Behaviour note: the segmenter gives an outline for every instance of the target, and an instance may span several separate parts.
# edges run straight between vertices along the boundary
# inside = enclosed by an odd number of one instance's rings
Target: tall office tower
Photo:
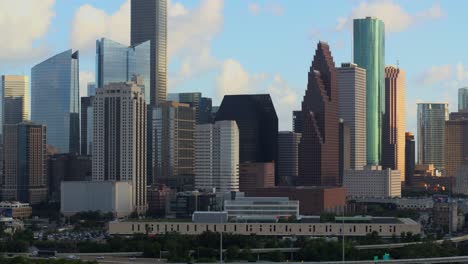
[[[167,0],[131,0],[131,45],[135,45],[150,40],[151,42],[151,69],[150,96],[152,105],[157,105],[166,100],[167,90]]]
[[[240,163],[247,162],[256,162],[260,163],[269,162],[274,162],[276,167],[278,160],[277,156],[278,132],[278,118],[272,101],[270,95],[266,94],[259,94],[255,95],[225,95],[219,109],[216,114],[215,121],[230,120],[236,121],[240,134]],[[278,174],[274,180],[279,183]]]
[[[460,88],[458,91],[458,111],[460,112],[464,112],[468,111],[468,87],[463,87],[465,88]]]
[[[412,180],[414,176],[415,167],[416,161],[416,149],[414,135],[410,132],[406,132],[405,135],[405,174],[406,180],[405,178],[405,183],[407,186],[411,186],[413,182]]]
[[[354,62],[360,67],[366,69],[366,120],[366,134],[367,142],[366,147],[367,155],[367,165],[379,165],[381,161],[381,154],[382,116],[385,110],[385,84],[384,80],[385,50],[385,29],[383,21],[376,18],[367,17],[363,19],[355,19],[353,32],[354,38]]]
[[[302,134],[301,133],[303,132],[303,122],[304,124],[302,113],[300,110],[295,110],[297,111],[293,111],[293,122],[292,127],[293,125],[293,132]]]
[[[4,124],[16,124],[29,119],[30,111],[30,105],[28,85],[29,80],[28,76],[8,75],[3,75],[1,79],[1,84],[3,95],[3,120]]]
[[[34,66],[31,71],[31,120],[37,123],[47,125],[47,143],[58,149],[60,153],[80,153],[80,124],[79,109],[80,105],[79,84],[79,55],[78,51],[72,53],[72,50],[68,50],[52,57]]]
[[[437,170],[444,170],[444,157],[445,121],[448,120],[448,103],[417,103],[417,119],[418,157],[418,164],[433,164]]]
[[[150,42],[148,41],[134,45],[129,47],[105,38],[101,39],[96,41],[96,60],[97,64],[96,75],[96,79],[97,87],[101,88],[111,83],[134,81],[139,85],[145,96],[145,101],[149,103],[151,93],[146,91],[150,89],[151,68],[150,67],[150,55],[151,51]],[[135,81],[135,78],[140,80]]]
[[[343,180],[346,169],[347,170],[351,169],[351,130],[349,126],[342,120],[344,119],[340,119],[339,128],[339,185],[342,186],[343,184]]]
[[[280,185],[289,185],[294,186],[298,176],[298,161],[299,157],[298,150],[299,144],[302,134],[288,131],[282,131],[278,133],[278,169],[277,173],[280,179]]]
[[[204,124],[196,126],[194,137],[195,155],[195,188],[201,190],[213,190],[214,187],[217,192],[222,192],[239,191],[239,130],[235,121],[219,121],[214,124]]]
[[[350,129],[350,168],[357,170],[363,169],[366,164],[366,70],[352,63],[342,63],[341,68],[337,68],[339,107],[339,116]]]
[[[457,120],[449,120],[445,122],[445,176],[454,177],[457,175],[459,169],[462,169],[464,165],[468,165],[468,119],[459,119]]]
[[[406,177],[405,172],[405,117],[405,72],[401,69],[391,66],[387,66],[385,69],[385,114],[383,115],[382,150],[382,167],[400,171],[401,181],[404,182]]]
[[[92,155],[93,126],[92,122],[93,118],[93,102],[94,96],[89,96],[87,97],[81,97],[81,129],[81,155]]]
[[[130,82],[128,83],[113,83],[108,85],[103,88],[98,88],[93,102],[94,115],[93,122],[93,144],[92,175],[93,181],[118,181],[131,183],[132,187],[132,208],[139,214],[145,213],[147,209],[146,194],[146,150],[147,146],[146,142],[147,136],[146,119],[147,107],[142,90],[135,84]]]
[[[153,133],[152,145],[153,153],[153,158],[152,162],[154,170],[153,175],[153,183],[164,184],[170,187],[182,190],[192,189],[194,185],[194,141],[195,119],[195,110],[187,104],[169,101],[161,103],[158,107],[153,109],[152,117]]]
[[[97,88],[97,86],[95,82],[88,82],[87,87],[87,95],[88,97],[93,96],[94,96]]]
[[[47,197],[47,178],[46,127],[43,125],[36,124],[29,122],[24,122],[17,124],[5,125],[5,165],[4,167],[5,171],[2,183],[2,200],[14,200],[36,204],[46,201]]]
[[[202,94],[199,92],[194,92],[190,93],[170,93],[167,97],[169,101],[173,101],[181,103],[188,104],[195,109],[196,121],[197,124],[204,124],[211,123],[212,120],[211,115],[212,106],[212,102],[211,98],[202,97]]]
[[[302,110],[301,117],[303,121],[303,129],[301,141],[299,145],[299,185],[327,186],[337,186],[339,182],[339,117],[337,77],[335,65],[328,44],[319,41],[313,61],[308,74],[308,83],[306,92],[302,102]]]

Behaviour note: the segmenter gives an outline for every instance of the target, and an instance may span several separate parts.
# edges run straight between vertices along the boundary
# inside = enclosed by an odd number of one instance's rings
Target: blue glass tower
[[[383,21],[376,18],[367,17],[363,19],[355,19],[353,32],[354,38],[354,63],[366,70],[366,131],[367,165],[378,165],[381,163],[382,151],[381,134],[382,136],[382,120],[385,109],[385,30]]]
[[[31,117],[32,121],[47,126],[47,140],[48,144],[58,149],[58,153],[79,153],[80,147],[79,100],[79,55],[78,51],[67,50],[48,59],[34,66],[31,71]]]
[[[104,38],[96,41],[96,82],[98,87],[101,88],[110,83],[131,81],[134,76],[138,76],[144,85],[141,87],[145,97],[146,102],[150,103],[150,58],[150,41],[147,41],[134,46],[129,47],[108,39]]]

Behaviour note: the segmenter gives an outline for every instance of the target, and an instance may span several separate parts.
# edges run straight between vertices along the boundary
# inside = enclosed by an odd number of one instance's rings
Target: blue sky
[[[468,1],[398,1],[394,0],[380,1],[337,0],[333,1],[287,0],[171,0],[169,4],[169,92],[200,91],[205,95],[213,97],[215,103],[219,103],[224,93],[271,93],[280,119],[280,129],[291,130],[291,110],[299,108],[307,83],[307,75],[318,40],[329,42],[336,65],[352,60],[352,42],[349,24],[353,17],[374,16],[382,18],[386,25],[386,64],[399,64],[406,72],[407,130],[415,132],[416,102],[444,101],[450,104],[451,112],[456,110],[457,88],[468,85],[468,38],[465,15],[468,8]],[[107,37],[125,44],[129,38],[129,0],[0,0],[0,30],[12,37],[0,39],[0,74],[29,74],[31,66],[59,52],[71,48],[80,50],[81,84],[94,79],[94,41],[101,37]],[[25,10],[17,14],[12,13],[7,10]]]

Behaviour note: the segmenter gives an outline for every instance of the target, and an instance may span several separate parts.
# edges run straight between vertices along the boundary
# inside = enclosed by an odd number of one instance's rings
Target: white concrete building
[[[67,216],[73,215],[79,212],[90,211],[100,211],[104,213],[112,212],[118,217],[122,217],[130,215],[134,211],[134,207],[132,201],[133,188],[131,182],[107,181],[62,181],[61,186],[61,213]]]
[[[214,124],[209,124],[197,125],[194,136],[195,142],[195,188],[203,190],[212,190],[214,187],[218,192],[235,191],[239,191],[239,130],[235,121],[219,121]]]
[[[378,198],[397,197],[401,197],[401,183],[399,171],[388,169],[382,170],[380,166],[365,166],[363,170],[346,170],[344,174],[344,180],[343,184],[347,191],[348,197],[371,197]]]
[[[135,211],[139,213],[145,213],[147,209],[146,192],[147,177],[146,170],[146,159],[147,137],[146,133],[147,109],[146,103],[141,88],[134,83],[131,82],[127,83],[112,83],[96,90],[96,94],[93,103],[93,144],[92,177],[93,181],[106,181],[129,182],[133,188],[132,204]]]

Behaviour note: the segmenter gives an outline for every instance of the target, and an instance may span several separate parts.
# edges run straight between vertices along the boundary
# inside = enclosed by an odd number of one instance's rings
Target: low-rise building
[[[403,233],[410,232],[414,234],[421,234],[421,225],[411,219],[405,218],[399,218],[359,217],[361,218],[343,219],[338,219],[334,222],[321,223],[316,221],[312,221],[308,223],[237,223],[239,222],[232,223],[228,222],[222,223],[201,223],[179,222],[163,222],[119,221],[110,222],[108,231],[110,235],[130,235],[142,233],[147,233],[153,235],[162,235],[173,232],[176,232],[183,235],[199,235],[206,231],[217,232],[239,235],[278,236],[350,236],[355,237],[364,236],[375,231],[380,236],[384,237],[399,236]]]
[[[90,211],[100,211],[103,213],[114,213],[115,216],[120,217],[128,216],[135,210],[132,198],[133,189],[131,182],[115,181],[73,181],[65,182],[65,181],[61,183],[61,213],[67,216],[73,215],[79,212]]]
[[[0,211],[2,216],[22,219],[29,218],[31,217],[32,213],[32,208],[29,203],[13,202],[0,202]]]
[[[282,218],[288,218],[293,216],[297,218],[299,215],[299,201],[292,201],[285,197],[240,197],[233,200],[226,200],[224,203],[224,209],[228,214],[228,219],[237,221],[258,220],[274,220]]]
[[[398,209],[407,210],[419,210],[421,211],[432,210],[434,203],[433,198],[424,198],[426,197],[420,198],[382,198],[361,197],[353,199],[359,203],[367,203],[390,204],[395,204]]]
[[[365,166],[363,170],[345,170],[343,185],[347,190],[348,197],[371,197],[378,198],[401,197],[401,183],[400,172],[396,170],[386,169],[382,170],[381,166]]]

